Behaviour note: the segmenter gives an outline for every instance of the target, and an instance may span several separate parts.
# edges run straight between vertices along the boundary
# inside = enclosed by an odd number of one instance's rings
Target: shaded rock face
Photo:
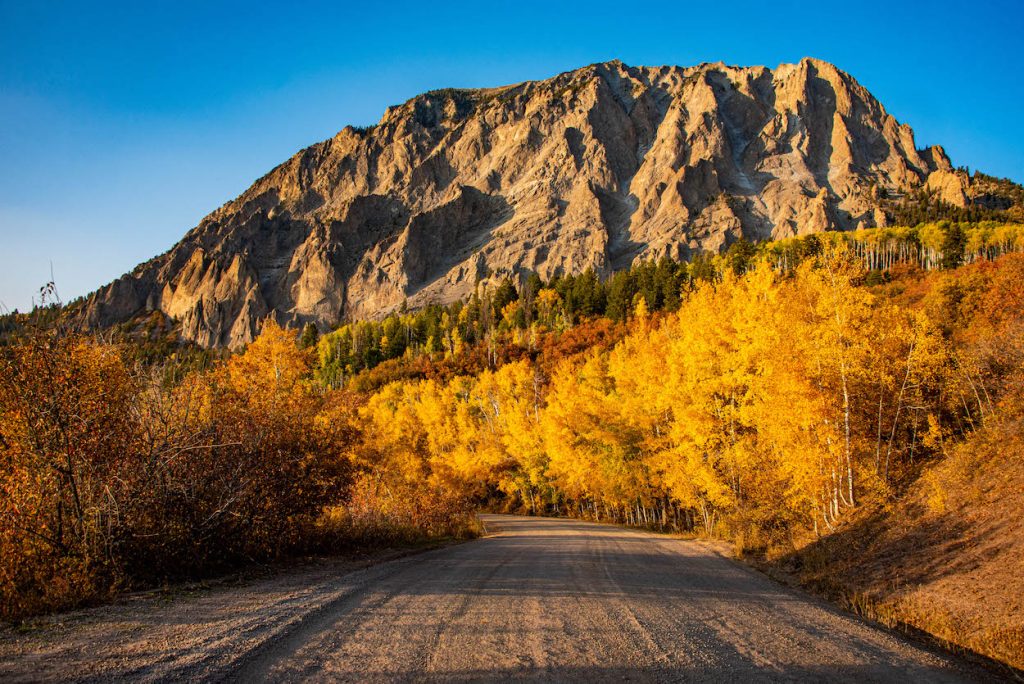
[[[592,268],[602,276],[639,260],[667,255],[683,259],[700,250],[718,250],[739,238],[762,240],[826,230],[875,226],[884,219],[876,197],[896,197],[922,187],[937,188],[948,201],[963,202],[962,184],[941,148],[916,149],[912,129],[899,123],[853,78],[825,62],[808,59],[774,69],[706,64],[694,67],[630,67],[618,62],[593,65],[546,80],[493,89],[433,91],[388,109],[377,126],[364,130],[346,128],[331,139],[306,148],[259,180],[241,196],[209,215],[172,249],[90,296],[82,313],[85,327],[103,327],[155,308],[180,321],[183,337],[205,346],[240,346],[252,340],[267,316],[294,327],[312,321],[324,330],[348,318],[379,316],[399,306],[451,301],[468,295],[481,277],[520,277],[532,270],[545,278]]]

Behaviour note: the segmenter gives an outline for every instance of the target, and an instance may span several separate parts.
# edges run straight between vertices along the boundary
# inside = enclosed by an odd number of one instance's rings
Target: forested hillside
[[[969,518],[986,506],[1004,522],[1020,519],[1019,498],[1003,497],[999,505],[970,493],[970,481],[1020,482],[1019,428],[1024,355],[1024,233],[1017,224],[946,224],[825,234],[759,245],[736,242],[723,254],[642,264],[602,282],[592,273],[545,282],[482,279],[468,301],[349,323],[319,337],[314,327],[288,332],[269,322],[248,349],[222,360],[155,346],[170,333],[154,323],[151,343],[101,342],[48,326],[33,330],[21,322],[0,351],[0,490],[0,610],[9,619],[169,578],[200,575],[254,560],[422,537],[472,534],[472,512],[480,507],[589,518],[732,539],[739,551],[802,574],[839,596],[888,605],[891,616],[1020,666],[1020,613],[967,617],[944,631],[935,626],[936,610],[957,611],[939,590],[918,614],[892,597],[889,570],[900,565],[880,549],[891,520],[920,530],[951,510]],[[991,552],[977,562],[1021,568],[1018,541],[993,533]],[[855,552],[874,559],[878,575],[857,585]],[[985,641],[967,639],[981,624],[992,633]],[[926,554],[937,542],[927,539],[915,548]],[[1017,579],[1000,591],[1019,590]]]

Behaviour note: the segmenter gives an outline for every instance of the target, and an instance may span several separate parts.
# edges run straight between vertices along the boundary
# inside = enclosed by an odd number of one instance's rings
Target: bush
[[[304,533],[317,522],[325,506],[343,501],[352,473],[344,453],[350,432],[334,421],[320,419],[325,399],[310,381],[310,361],[289,333],[271,325],[249,349],[210,372],[190,374],[179,386],[166,386],[161,371],[142,372],[128,367],[119,348],[53,332],[30,335],[0,350],[0,615],[6,619],[68,606],[101,597],[123,587],[215,572],[245,561],[276,558],[304,545]]]

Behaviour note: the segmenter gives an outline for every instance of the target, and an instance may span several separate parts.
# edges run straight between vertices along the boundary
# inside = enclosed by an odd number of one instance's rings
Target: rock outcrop
[[[465,297],[481,277],[538,273],[544,277],[591,268],[603,275],[641,259],[667,255],[681,259],[701,250],[718,250],[737,239],[764,240],[824,230],[874,226],[885,220],[877,197],[897,197],[929,186],[950,202],[963,202],[963,186],[940,147],[917,150],[911,128],[896,121],[853,77],[822,61],[808,59],[774,69],[705,64],[694,67],[631,67],[616,61],[589,66],[546,80],[493,89],[432,91],[387,110],[378,124],[368,129],[346,128],[331,139],[308,147],[260,179],[245,193],[212,213],[170,250],[89,296],[81,314],[85,327],[103,327],[155,309],[179,321],[183,337],[205,346],[239,346],[251,340],[268,315],[289,326],[314,322],[323,330],[347,318],[379,316],[407,300],[411,306]]]

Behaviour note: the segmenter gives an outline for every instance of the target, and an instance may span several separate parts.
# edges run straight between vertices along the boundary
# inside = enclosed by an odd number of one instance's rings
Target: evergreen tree
[[[742,237],[729,247],[726,254],[726,262],[734,274],[741,275],[748,270],[755,255],[757,250],[754,244]]]
[[[963,263],[966,244],[966,236],[959,224],[953,223],[946,227],[941,249],[943,254],[941,264],[943,269],[955,269]]]
[[[506,277],[501,283],[494,293],[492,300],[492,308],[494,315],[493,320],[497,321],[501,320],[502,312],[508,303],[519,300],[519,294],[511,280]]]
[[[316,346],[319,338],[319,334],[316,325],[311,322],[305,325],[301,334],[299,345],[302,349],[308,349]]]
[[[635,279],[631,270],[623,270],[614,274],[609,281],[607,286],[606,315],[616,321],[623,321],[627,319],[636,290]]]

